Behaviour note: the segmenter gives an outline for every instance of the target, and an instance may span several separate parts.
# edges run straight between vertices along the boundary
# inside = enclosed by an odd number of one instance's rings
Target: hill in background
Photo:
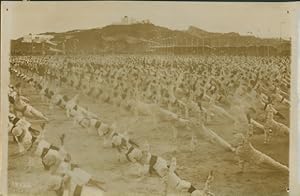
[[[88,53],[114,52],[115,53],[151,51],[158,49],[177,47],[188,47],[192,48],[199,47],[219,48],[226,47],[263,47],[265,46],[275,48],[282,50],[288,50],[290,46],[290,41],[279,39],[269,39],[259,38],[251,35],[247,36],[232,32],[228,33],[221,33],[209,32],[193,26],[190,26],[186,31],[173,30],[149,23],[145,24],[141,24],[122,25],[109,25],[102,28],[97,28],[81,30],[74,30],[60,33],[50,32],[39,34],[39,36],[51,36],[50,42],[56,44],[55,48],[59,50],[63,50],[75,53],[81,52]],[[20,46],[23,39],[21,38],[12,41],[14,46]]]

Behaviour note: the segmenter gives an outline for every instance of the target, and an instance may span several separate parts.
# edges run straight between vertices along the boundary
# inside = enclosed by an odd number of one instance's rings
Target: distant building
[[[128,16],[124,16],[121,21],[122,24],[124,25],[128,25],[129,24],[129,20]]]
[[[137,22],[138,21],[134,18],[130,18],[129,23],[132,24],[136,24]]]
[[[55,37],[51,35],[40,35],[28,34],[30,35],[26,35],[22,38],[22,42],[27,42],[27,43],[31,42],[40,43],[42,42],[51,40],[51,39]]]
[[[63,49],[59,46],[59,44],[52,41],[50,40],[55,37],[51,35],[36,35],[30,34],[16,40],[11,40],[11,54],[14,55],[41,55],[54,54],[63,53]]]
[[[139,21],[137,19],[126,16],[124,16],[121,20],[120,22],[116,22],[112,24],[115,25],[125,25],[140,24],[149,24],[151,23],[149,19],[147,19]]]
[[[150,24],[150,20],[148,19],[140,21],[144,24]]]

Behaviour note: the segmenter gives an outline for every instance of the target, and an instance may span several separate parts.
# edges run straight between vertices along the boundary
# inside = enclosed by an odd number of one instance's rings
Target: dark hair
[[[265,104],[264,109],[265,111],[267,107],[267,106],[271,103],[269,102]]]
[[[16,84],[15,87],[18,88],[22,85],[21,84],[20,82]]]
[[[198,101],[197,104],[201,111],[203,111],[202,105],[200,101]]]
[[[13,104],[15,103],[15,99],[11,96],[9,96],[9,101],[12,105]]]
[[[65,95],[64,94],[63,99],[64,101],[68,101],[70,99]]]

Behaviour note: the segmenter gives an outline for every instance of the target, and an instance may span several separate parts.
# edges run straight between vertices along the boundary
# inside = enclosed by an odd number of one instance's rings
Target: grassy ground
[[[173,156],[177,157],[178,172],[182,178],[193,183],[195,187],[202,188],[207,177],[209,170],[215,170],[215,177],[211,190],[218,196],[283,196],[288,194],[284,190],[288,185],[288,176],[276,171],[268,169],[261,169],[254,166],[247,166],[244,174],[239,174],[237,162],[233,153],[225,151],[220,147],[200,137],[195,151],[189,151],[190,134],[188,130],[179,130],[178,139],[175,143],[172,139],[172,132],[167,124],[158,124],[159,129],[155,129],[155,125],[146,117],[141,116],[135,122],[131,114],[124,110],[106,103],[96,103],[92,98],[82,95],[80,99],[80,105],[86,106],[100,117],[104,122],[111,123],[116,122],[119,127],[129,127],[130,137],[141,145],[147,140],[151,146],[151,151],[155,154],[159,155],[168,160]],[[103,148],[103,139],[98,137],[95,131],[90,132],[75,125],[67,118],[63,110],[56,108],[50,111],[47,104],[42,102],[35,89],[29,86],[23,86],[22,94],[29,98],[31,104],[50,118],[51,122],[46,125],[46,139],[50,142],[59,145],[59,134],[66,133],[66,150],[70,152],[74,161],[87,171],[97,178],[106,182],[106,187],[110,195],[162,195],[163,187],[161,179],[155,176],[151,176],[139,181],[132,175],[133,165],[125,161],[118,163],[116,149]],[[8,181],[10,195],[55,195],[50,192],[40,191],[38,187],[42,184],[46,176],[39,158],[25,156],[23,157],[9,159]],[[263,145],[263,135],[256,135],[253,139],[253,145],[259,150],[272,157],[283,164],[288,165],[288,154],[289,142],[287,137],[275,137],[270,145]],[[232,124],[223,119],[214,119],[214,124],[207,125],[228,141],[232,140]],[[66,88],[61,91],[71,97],[77,93],[70,88]],[[14,153],[17,149],[15,144],[9,143],[9,153]],[[282,112],[288,114],[288,109],[283,107]],[[37,123],[32,125],[38,127]],[[12,83],[16,82],[12,78]]]

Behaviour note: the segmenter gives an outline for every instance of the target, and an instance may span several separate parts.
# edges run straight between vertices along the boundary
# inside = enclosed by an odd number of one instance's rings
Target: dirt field
[[[188,130],[180,130],[177,143],[172,140],[172,130],[165,124],[158,124],[159,130],[155,129],[155,125],[146,117],[140,116],[136,122],[130,113],[124,110],[106,103],[96,103],[93,99],[81,94],[79,104],[88,108],[99,116],[104,122],[111,123],[116,122],[119,127],[127,127],[132,139],[141,145],[148,140],[152,153],[159,155],[168,160],[175,155],[177,159],[178,172],[183,179],[192,182],[196,188],[202,188],[207,177],[209,170],[214,170],[215,178],[212,184],[212,191],[217,196],[281,196],[288,195],[285,190],[288,185],[288,176],[276,171],[258,168],[254,166],[247,166],[243,174],[238,173],[239,169],[234,154],[198,136],[198,144],[195,151],[191,152],[189,148],[190,140],[190,134]],[[97,178],[106,182],[106,187],[110,195],[134,195],[138,193],[142,195],[163,195],[163,189],[162,180],[156,176],[151,176],[138,181],[136,176],[132,175],[133,165],[124,160],[122,163],[118,163],[116,150],[111,148],[103,148],[103,139],[97,136],[95,131],[90,133],[85,129],[73,125],[72,121],[66,117],[65,112],[57,107],[50,111],[47,104],[41,100],[36,90],[26,84],[22,89],[22,94],[30,99],[30,103],[51,119],[50,123],[46,125],[46,140],[57,145],[59,144],[59,137],[62,133],[66,133],[66,149],[72,155],[72,159],[84,169]],[[9,195],[48,195],[44,190],[40,190],[39,186],[43,183],[45,176],[40,159],[34,157],[24,156],[22,157],[9,159],[8,181],[9,185]],[[272,143],[267,145],[263,145],[263,135],[256,135],[252,140],[253,146],[271,157],[288,166],[288,151],[289,143],[288,138],[273,138]],[[232,139],[232,125],[223,119],[214,119],[215,123],[207,126],[214,130],[222,137],[228,141]],[[78,93],[70,88],[64,88],[61,93],[72,96]],[[17,145],[9,143],[9,154],[17,151]],[[281,112],[288,116],[288,111],[285,107]],[[12,77],[12,84],[17,81]],[[34,127],[38,128],[38,124],[33,123]],[[49,196],[55,194],[49,192]],[[252,191],[256,189],[256,194]]]

